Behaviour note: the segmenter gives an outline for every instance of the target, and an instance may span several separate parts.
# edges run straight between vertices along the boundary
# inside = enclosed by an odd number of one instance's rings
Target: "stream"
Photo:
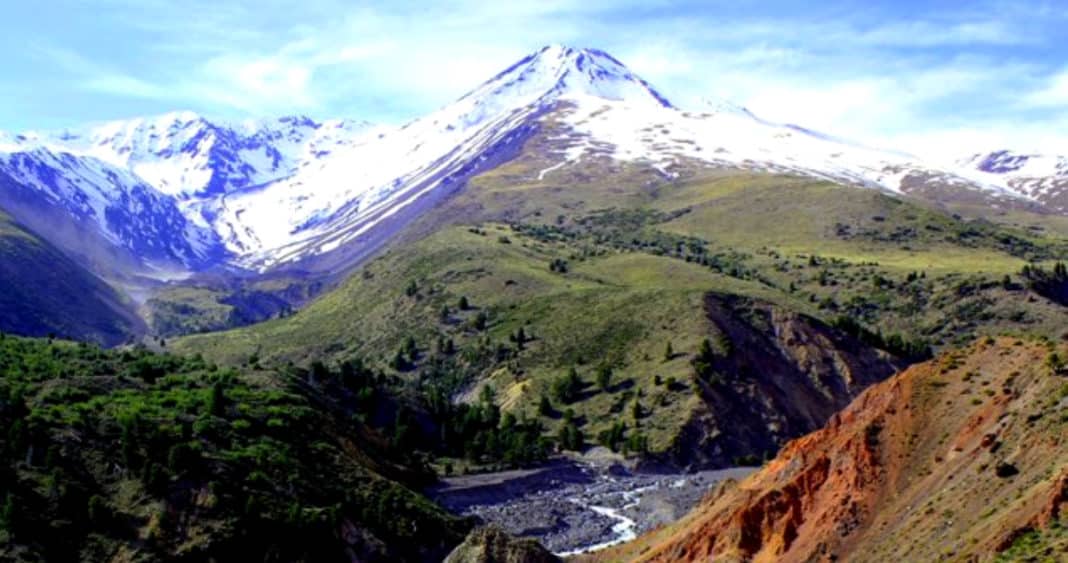
[[[632,473],[617,465],[607,467],[581,464],[567,460],[560,460],[542,468],[448,478],[428,494],[454,513],[473,516],[497,525],[514,535],[536,538],[557,555],[565,556],[594,551],[629,541],[654,527],[672,522],[686,514],[717,482],[727,478],[739,479],[751,472],[753,468],[733,468],[684,474],[654,474]]]

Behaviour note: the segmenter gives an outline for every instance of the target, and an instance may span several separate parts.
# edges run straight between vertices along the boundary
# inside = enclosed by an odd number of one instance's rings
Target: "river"
[[[428,493],[444,506],[457,514],[477,516],[485,521],[496,524],[514,535],[534,537],[556,554],[564,556],[593,551],[628,541],[657,526],[669,523],[683,516],[719,481],[728,478],[740,479],[751,472],[753,468],[735,468],[680,474],[653,474],[631,473],[619,466],[600,467],[561,460],[542,468],[449,478]]]

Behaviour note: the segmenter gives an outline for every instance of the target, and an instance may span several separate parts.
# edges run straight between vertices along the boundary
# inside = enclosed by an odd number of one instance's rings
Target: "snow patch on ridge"
[[[613,148],[610,155],[619,160],[648,162],[659,169],[668,169],[680,156],[717,165],[724,165],[764,171],[798,173],[846,183],[880,188],[900,195],[903,181],[912,171],[935,171],[947,180],[1008,196],[1029,198],[997,178],[965,169],[942,169],[917,157],[900,152],[871,148],[795,126],[768,122],[737,106],[719,104],[711,113],[692,113],[665,107],[636,106],[625,101],[607,100],[578,93],[562,97],[573,106],[562,119],[572,130]],[[570,160],[578,155],[568,154]],[[576,146],[573,150],[585,150]]]

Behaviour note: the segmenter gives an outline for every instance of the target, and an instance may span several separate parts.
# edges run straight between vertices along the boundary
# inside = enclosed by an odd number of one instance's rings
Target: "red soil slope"
[[[985,341],[913,367],[867,390],[822,429],[789,443],[775,459],[745,481],[717,489],[688,516],[671,527],[654,532],[619,548],[587,558],[603,561],[964,561],[990,561],[1029,531],[1047,529],[1068,516],[1068,378],[1051,366],[1050,355],[1068,356],[1063,346],[1005,338]],[[1061,545],[1046,549],[1051,560],[1068,560]]]

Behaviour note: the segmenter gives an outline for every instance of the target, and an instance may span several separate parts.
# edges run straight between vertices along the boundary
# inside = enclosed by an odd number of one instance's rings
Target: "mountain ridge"
[[[320,262],[342,270],[374,251],[391,233],[489,163],[508,159],[523,139],[549,115],[566,123],[572,132],[559,140],[562,167],[592,156],[648,162],[670,176],[669,168],[685,160],[712,167],[737,167],[774,173],[799,173],[838,182],[935,197],[943,190],[972,192],[996,206],[1033,205],[1045,198],[1068,197],[1063,156],[1055,177],[1033,176],[1034,166],[994,166],[965,159],[954,169],[935,168],[903,153],[870,148],[796,125],[772,123],[737,105],[703,114],[681,110],[617,59],[601,50],[550,45],[528,55],[443,108],[394,128],[349,120],[317,121],[301,116],[239,121],[210,120],[191,112],[107,122],[94,128],[0,136],[0,169],[52,200],[97,202],[92,210],[71,209],[71,214],[92,217],[105,237],[151,265],[143,270],[150,277],[161,260],[188,273],[219,265],[262,271]],[[144,211],[176,209],[186,226],[164,233],[147,225],[133,225],[125,237],[104,211],[127,206],[129,186],[135,186],[151,200]],[[147,237],[189,243],[158,255],[136,248],[131,239]],[[89,172],[77,173],[58,162],[72,160]],[[25,173],[27,163],[46,173],[47,178]],[[56,181],[74,178],[69,190],[56,189]],[[338,251],[356,245],[366,249]]]

